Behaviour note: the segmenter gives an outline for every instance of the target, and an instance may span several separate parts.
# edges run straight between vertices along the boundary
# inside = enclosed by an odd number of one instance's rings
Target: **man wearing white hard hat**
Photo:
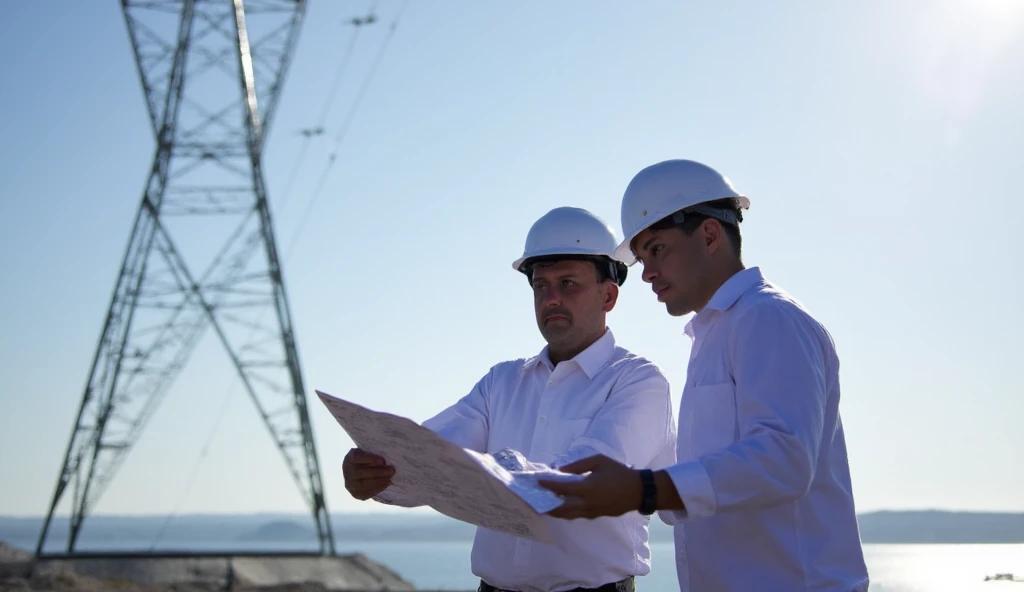
[[[806,590],[843,592],[867,590],[868,580],[857,523],[843,428],[838,408],[840,399],[839,362],[831,335],[803,306],[755,268],[744,267],[739,226],[750,203],[725,177],[706,165],[688,160],[670,160],[647,167],[634,176],[622,198],[621,215],[624,238],[615,256],[643,266],[642,276],[673,317],[696,313],[684,327],[692,346],[680,403],[677,465],[656,472],[598,455],[563,467],[562,471],[591,474],[580,482],[542,483],[566,499],[551,515],[567,519],[658,512],[667,523],[674,524],[678,580],[682,591]]]
[[[605,318],[616,304],[619,288],[626,278],[628,265],[614,257],[618,242],[611,227],[587,210],[565,207],[554,209],[536,221],[529,231],[522,256],[511,267],[526,276],[533,294],[537,325],[547,345],[535,356],[502,362],[492,367],[462,399],[425,422],[425,426],[464,448],[495,455],[500,462],[537,463],[555,468],[598,453],[635,467],[662,468],[674,464],[675,428],[667,379],[653,363],[618,346]],[[634,577],[649,574],[648,517],[635,514],[592,521],[569,522],[547,518],[555,544],[542,543],[478,527],[471,556],[472,572],[481,578],[479,592],[508,591],[550,592],[596,590],[611,592],[633,592]],[[342,465],[347,488],[354,497],[399,505],[413,505],[387,492],[394,471],[381,457],[353,448]]]

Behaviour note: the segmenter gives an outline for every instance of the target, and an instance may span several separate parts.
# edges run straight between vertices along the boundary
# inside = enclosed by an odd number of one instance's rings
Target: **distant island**
[[[168,521],[166,516],[93,516],[88,519],[80,539],[83,546],[108,547],[114,540],[127,547],[150,546],[156,541],[161,548],[171,548],[275,546],[281,544],[304,546],[316,540],[311,519],[299,514],[260,514],[256,515],[182,515]],[[883,511],[864,513],[858,517],[864,543],[897,544],[951,544],[1024,543],[1024,513],[959,512],[932,510],[914,511]],[[472,541],[475,527],[435,513],[409,512],[381,514],[332,514],[332,524],[336,540],[340,542],[388,542]],[[0,517],[0,540],[24,549],[34,549],[42,521],[40,517]],[[656,518],[651,523],[651,540],[658,542],[672,541],[672,529]],[[67,518],[56,518],[51,527],[51,541],[57,546],[67,531]]]
[[[1024,513],[949,512],[932,510],[928,511],[882,511],[863,514],[858,517],[862,540],[867,543],[1024,543]]]

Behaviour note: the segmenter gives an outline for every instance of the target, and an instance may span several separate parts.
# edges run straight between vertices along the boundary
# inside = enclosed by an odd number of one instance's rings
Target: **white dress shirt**
[[[676,432],[667,380],[656,365],[617,346],[609,329],[601,338],[574,358],[553,366],[545,349],[536,357],[497,363],[464,398],[422,424],[457,445],[483,453],[513,448],[531,461],[557,467],[598,453],[637,467],[666,468],[674,463]],[[632,511],[620,517],[570,521],[545,517],[555,544],[540,543],[478,526],[471,555],[472,572],[495,587],[521,591],[555,592],[580,587],[593,587],[649,573],[648,518]]]
[[[668,470],[686,510],[658,513],[666,523],[675,524],[677,571],[681,591],[865,591],[869,584],[857,525],[844,433],[838,409],[840,399],[839,362],[831,336],[799,303],[765,279],[757,267],[740,271],[721,286],[704,309],[691,319],[684,331],[693,340],[686,381],[680,403],[677,464]]]

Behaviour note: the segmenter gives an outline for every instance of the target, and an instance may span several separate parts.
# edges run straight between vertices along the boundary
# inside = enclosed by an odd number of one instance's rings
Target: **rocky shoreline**
[[[386,567],[360,554],[330,557],[316,556],[286,556],[188,557],[144,556],[122,557],[49,558],[37,559],[29,553],[0,542],[0,592],[279,592],[396,592],[417,590],[414,586]]]

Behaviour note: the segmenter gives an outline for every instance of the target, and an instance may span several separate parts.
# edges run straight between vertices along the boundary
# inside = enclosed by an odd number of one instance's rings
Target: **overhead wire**
[[[411,0],[405,0],[390,25],[386,36],[353,102],[345,119],[336,134],[333,148],[328,157],[327,163],[319,178],[315,189],[284,252],[286,257],[291,253],[312,210],[321,194],[327,179],[337,160],[337,152],[338,148],[346,136],[370,85],[377,71],[397,28],[402,15],[408,6]]]
[[[334,79],[320,116],[315,127],[300,131],[304,138],[289,175],[284,191],[277,207],[282,209],[290,196],[298,172],[305,159],[305,155],[313,137],[322,134],[328,116],[332,108],[337,90],[353,54],[362,26],[353,26],[353,31],[349,38],[349,43],[336,71]]]

